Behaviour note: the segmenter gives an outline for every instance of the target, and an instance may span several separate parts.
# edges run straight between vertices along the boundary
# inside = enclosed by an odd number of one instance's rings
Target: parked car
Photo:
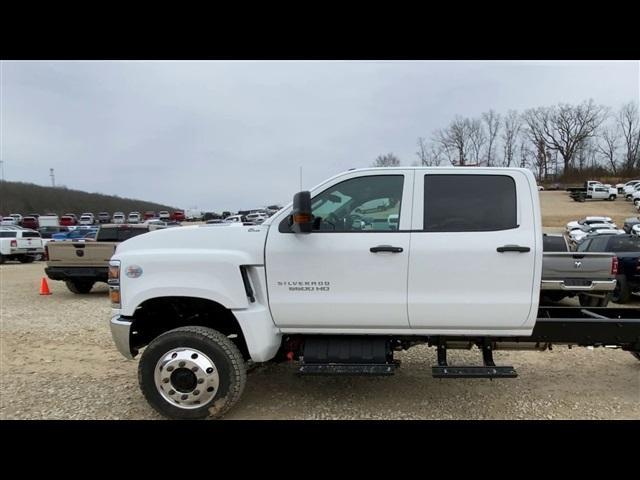
[[[147,220],[155,218],[156,216],[154,211],[146,211],[144,214],[144,220]]]
[[[61,232],[52,234],[51,239],[53,241],[57,241],[78,240],[87,238],[91,234],[96,232],[98,228],[84,228],[80,227],[66,232]]]
[[[160,211],[158,215],[158,217],[160,220],[167,221],[171,219],[171,214],[167,211]]]
[[[46,226],[44,227],[40,227],[38,230],[41,235],[42,239],[51,239],[54,234],[65,233],[69,231],[69,227],[59,226]]]
[[[564,235],[555,235],[543,234],[543,257],[542,276],[540,292],[542,303],[557,302],[566,297],[578,296],[581,305],[595,307],[606,307],[609,301],[610,295],[616,284],[616,265],[613,253],[583,253],[571,252],[567,241]]]
[[[636,216],[634,217],[630,217],[626,218],[624,222],[623,229],[627,234],[630,234],[632,229],[634,225],[640,224],[640,216]]]
[[[636,189],[640,188],[640,180],[633,180],[629,182],[628,182],[624,185],[622,194],[624,195],[625,199],[630,199],[631,196]]]
[[[626,233],[622,229],[618,229],[615,224],[603,223],[597,224],[586,225],[579,229],[570,230],[569,235],[571,242],[575,245],[579,244],[583,240],[590,235],[594,236],[599,235],[617,235]]]
[[[6,216],[1,218],[3,219],[0,221],[0,225],[5,226],[17,226],[18,224],[16,218],[11,216]]]
[[[29,229],[6,228],[0,227],[0,264],[8,260],[17,260],[23,263],[31,263],[44,252],[43,247],[43,243],[39,232]]]
[[[60,225],[68,227],[74,226],[78,223],[75,217],[75,216],[70,215],[68,214],[64,214],[60,219]]]
[[[58,227],[61,225],[60,222],[60,218],[56,215],[43,215],[38,218],[39,227],[41,228],[46,227]]]
[[[102,224],[109,223],[111,220],[111,215],[107,212],[100,212],[98,215],[98,220],[100,224]]]
[[[612,293],[612,300],[617,303],[626,303],[630,301],[632,293],[640,292],[640,237],[626,234],[612,237],[598,237],[585,240],[578,248],[578,252],[611,252],[615,253],[618,262],[617,273],[616,277],[617,281],[616,287]]]
[[[244,218],[242,215],[233,215],[226,217],[224,220],[224,222],[229,223],[234,223],[239,222],[241,223],[246,220]]]
[[[172,220],[180,222],[185,221],[185,216],[184,211],[178,210],[176,211],[175,211],[171,214],[171,218]]]
[[[599,200],[607,200],[612,201],[617,198],[618,192],[616,188],[600,184],[593,184],[584,189],[575,189],[569,194],[574,201],[583,202],[588,199]]]
[[[566,231],[569,232],[575,229],[581,229],[582,227],[594,224],[600,224],[604,223],[613,224],[611,217],[603,216],[588,216],[580,220],[568,222],[566,226]]]
[[[65,213],[66,216],[70,216],[76,222],[73,224],[77,224],[78,222],[78,218],[76,214],[74,213]]]
[[[22,226],[22,222],[23,218],[21,214],[10,214],[9,216],[14,218],[16,222],[16,225]]]
[[[39,228],[39,223],[37,218],[32,216],[24,216],[22,222],[22,227],[25,228],[29,229],[36,230]]]
[[[251,213],[247,215],[246,216],[246,221],[251,222],[258,224],[262,223],[268,218],[265,214],[261,213]]]
[[[149,232],[149,227],[146,225],[106,224],[99,228],[95,241],[68,241],[50,242],[46,247],[47,266],[44,271],[50,279],[64,281],[71,292],[79,294],[88,293],[96,282],[107,282],[107,276],[109,260],[115,251],[118,244],[135,236]]]
[[[126,217],[123,212],[115,212],[112,218],[112,222],[115,224],[124,224],[126,221]]]
[[[127,218],[127,222],[131,224],[135,224],[140,223],[141,220],[139,212],[130,212]]]
[[[80,217],[79,224],[80,225],[94,225],[95,221],[94,216],[91,214],[84,214]]]

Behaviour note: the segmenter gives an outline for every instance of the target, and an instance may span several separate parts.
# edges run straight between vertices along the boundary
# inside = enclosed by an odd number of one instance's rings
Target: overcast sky
[[[430,61],[304,62],[290,61],[184,62],[85,62],[1,62],[0,140],[5,179],[50,185],[49,168],[55,168],[56,183],[72,188],[155,201],[183,208],[197,207],[215,211],[245,209],[287,202],[299,188],[299,167],[303,167],[303,188],[309,188],[342,170],[370,165],[378,154],[393,152],[408,166],[416,160],[416,140],[447,124],[456,114],[472,116],[492,108],[501,113],[560,102],[575,103],[588,99],[616,108],[640,97],[640,62],[596,62]]]

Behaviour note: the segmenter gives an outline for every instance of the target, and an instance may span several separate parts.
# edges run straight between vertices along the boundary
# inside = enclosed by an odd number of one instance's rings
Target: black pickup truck
[[[598,236],[586,239],[578,246],[578,251],[585,252],[612,252],[616,254],[618,263],[616,280],[617,279],[616,287],[612,293],[612,301],[619,303],[625,303],[629,302],[633,293],[640,292],[640,237],[632,235],[616,235],[614,236]]]

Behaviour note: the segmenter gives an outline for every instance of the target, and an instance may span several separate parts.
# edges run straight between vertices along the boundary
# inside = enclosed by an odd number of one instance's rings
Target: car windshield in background
[[[635,238],[631,237],[626,237],[622,238],[612,238],[609,243],[608,249],[607,250],[611,252],[640,252],[640,237]]]
[[[543,236],[543,252],[564,252],[568,251],[567,246],[565,239],[561,236]]]
[[[99,230],[97,237],[97,241],[107,241],[120,242],[124,241],[128,239],[147,232],[147,230],[142,228],[128,228],[103,228]]]

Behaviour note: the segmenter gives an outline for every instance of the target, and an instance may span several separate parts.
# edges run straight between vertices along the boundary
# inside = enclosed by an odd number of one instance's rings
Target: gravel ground
[[[225,418],[230,419],[640,419],[640,363],[628,353],[616,350],[556,347],[552,352],[495,352],[498,363],[515,365],[520,378],[499,380],[432,379],[430,368],[435,362],[435,351],[426,347],[416,347],[396,355],[403,365],[393,377],[298,377],[293,364],[259,366],[249,374],[246,390],[240,402]],[[108,328],[109,308],[106,285],[97,285],[90,295],[73,295],[61,282],[49,281],[52,296],[38,296],[39,281],[44,274],[44,262],[27,265],[11,263],[0,266],[1,337],[0,342],[0,419],[157,419],[161,417],[148,406],[137,386],[137,361],[127,361],[115,350]],[[479,352],[454,351],[449,354],[453,363],[478,363]],[[640,301],[628,306],[640,308]]]

